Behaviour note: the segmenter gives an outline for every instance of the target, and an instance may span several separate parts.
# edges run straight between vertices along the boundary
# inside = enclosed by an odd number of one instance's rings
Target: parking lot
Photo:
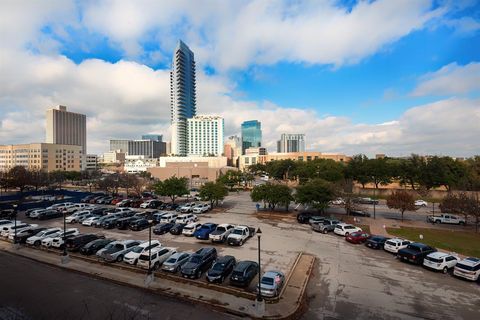
[[[318,259],[313,276],[307,288],[308,304],[304,319],[340,319],[351,318],[358,319],[373,318],[412,319],[416,318],[435,319],[477,319],[480,302],[480,284],[457,279],[451,276],[426,270],[421,267],[401,262],[385,251],[368,249],[364,246],[347,243],[344,239],[331,233],[326,235],[313,232],[308,225],[297,224],[293,214],[279,214],[269,218],[258,218],[254,213],[254,205],[250,201],[248,193],[231,194],[224,202],[226,210],[199,215],[200,222],[243,224],[261,229],[262,271],[273,269],[288,273],[293,264],[298,253],[302,251],[316,255]],[[180,251],[192,251],[212,244],[208,241],[200,241],[190,237],[167,234],[159,236],[152,234],[152,239],[159,239],[164,246],[173,247]],[[234,247],[223,244],[214,244],[220,255],[233,255],[239,260],[257,260],[257,238],[253,237],[240,247]],[[103,233],[107,238],[148,240],[148,229],[137,232],[117,229],[106,230],[74,224],[67,226],[79,228],[82,233]],[[63,219],[34,222],[43,225],[63,227]],[[250,291],[254,288],[256,280],[251,282]]]

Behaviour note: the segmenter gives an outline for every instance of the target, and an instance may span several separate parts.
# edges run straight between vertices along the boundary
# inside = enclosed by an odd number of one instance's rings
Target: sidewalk
[[[124,285],[141,288],[160,294],[176,297],[180,299],[204,303],[228,313],[255,318],[263,318],[280,319],[291,317],[299,310],[315,259],[315,256],[300,254],[291,272],[278,303],[266,303],[264,312],[259,313],[255,300],[230,294],[215,290],[177,281],[156,277],[153,282],[146,284],[146,273],[133,272],[86,261],[72,257],[67,264],[62,264],[60,255],[26,247],[20,247],[17,251],[11,243],[0,241],[0,250],[4,251],[58,267],[104,279]]]

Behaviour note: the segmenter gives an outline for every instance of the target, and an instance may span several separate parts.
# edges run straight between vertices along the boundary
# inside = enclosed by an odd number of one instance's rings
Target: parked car
[[[86,210],[93,207],[89,204],[79,203],[74,203],[76,204],[72,204],[64,208],[63,212],[64,211],[67,213],[73,213],[79,211]]]
[[[82,203],[86,203],[90,201],[90,200],[96,196],[97,195],[88,195],[86,196],[80,200]]]
[[[336,199],[331,201],[330,204],[335,205],[344,205],[345,203],[344,199],[342,198],[336,198]]]
[[[95,254],[106,246],[114,241],[115,240],[109,239],[104,239],[100,238],[98,239],[90,242],[86,244],[81,248],[80,249],[80,253],[84,255],[90,255]]]
[[[102,239],[105,237],[99,235],[93,234],[80,234],[78,235],[70,238],[66,240],[66,246],[69,251],[79,251],[82,247],[91,242],[95,240]]]
[[[189,213],[193,212],[193,208],[195,207],[196,203],[194,202],[190,202],[185,204],[180,207],[180,212],[183,213]]]
[[[420,265],[422,265],[425,257],[429,254],[433,252],[438,251],[434,248],[429,246],[422,243],[410,243],[406,248],[398,250],[397,256],[403,261],[408,261]]]
[[[302,224],[305,224],[309,222],[309,220],[311,217],[316,215],[316,213],[310,212],[302,212],[297,214],[297,221]]]
[[[131,200],[130,204],[128,205],[132,208],[140,208],[140,206],[143,202],[142,200],[136,199],[135,200]]]
[[[179,208],[179,205],[174,203],[173,204],[171,203],[167,204],[166,204],[164,208],[161,209],[164,210],[175,210]]]
[[[116,242],[113,246],[106,250],[101,253],[101,256],[105,261],[110,262],[115,262],[113,261],[121,262],[126,254],[133,250],[133,248],[139,245],[141,241],[133,240],[125,240],[121,241],[116,241]]]
[[[31,225],[27,223],[17,222],[16,224],[15,222],[12,224],[6,224],[0,227],[1,232],[0,235],[5,238],[9,238],[8,237],[10,233],[14,234],[16,232],[14,231],[19,232],[25,229],[31,229],[39,226],[36,224]]]
[[[132,222],[138,220],[139,218],[135,216],[130,216],[132,217],[124,217],[117,220],[116,221],[116,225],[117,229],[121,230],[125,230],[128,229],[131,223]]]
[[[180,235],[182,233],[183,229],[186,225],[185,223],[175,223],[174,226],[168,231],[173,235]]]
[[[255,228],[247,226],[241,225],[239,225],[234,228],[232,232],[228,235],[227,239],[227,243],[230,245],[236,245],[241,246],[250,238],[254,235],[256,231]]]
[[[101,225],[103,229],[111,229],[115,228],[116,224],[117,221],[123,217],[120,216],[111,216],[111,217],[104,220]]]
[[[26,229],[18,233],[17,232],[16,241],[18,243],[22,243],[20,244],[26,243],[26,241],[27,239],[36,235],[45,230],[47,229],[43,227],[35,227],[37,228],[27,229]]]
[[[263,274],[260,283],[261,296],[266,297],[275,297],[279,295],[280,291],[283,286],[285,281],[285,277],[283,273],[279,271],[268,271]]]
[[[114,198],[110,196],[106,196],[108,197],[105,197],[98,199],[96,203],[99,204],[110,204],[111,202]]]
[[[202,273],[208,270],[217,257],[217,250],[212,247],[206,247],[200,249],[190,256],[188,260],[181,268],[181,273],[183,277],[188,278],[192,278],[196,279],[200,277]]]
[[[366,242],[370,237],[371,236],[367,233],[362,231],[356,231],[358,232],[353,232],[345,236],[345,240],[348,242],[355,244],[358,244]]]
[[[207,273],[206,278],[208,282],[214,282],[223,283],[224,279],[228,277],[228,276],[233,270],[236,263],[236,259],[232,256],[229,255],[218,258],[212,266]]]
[[[161,247],[161,243],[157,240],[152,240],[151,242],[147,241],[142,243],[135,247],[128,253],[124,255],[123,261],[128,264],[132,265],[136,265],[141,254],[150,250],[157,247]]]
[[[214,231],[209,234],[209,239],[213,242],[217,242],[221,243],[225,242],[227,238],[233,230],[234,230],[235,226],[231,224],[219,224]]]
[[[144,202],[140,205],[140,208],[155,208],[153,209],[160,207],[163,203],[162,201],[155,199],[151,199]]]
[[[41,213],[47,210],[48,209],[36,209],[31,211],[30,211],[28,215],[29,218],[33,219],[37,219]],[[55,211],[56,213],[56,210],[52,210]]]
[[[206,203],[199,203],[201,204],[197,204],[196,206],[192,208],[192,212],[198,214],[205,213],[209,211],[210,209],[210,205]]]
[[[370,213],[365,210],[355,209],[351,210],[350,211],[350,215],[352,216],[369,217],[371,216]]]
[[[354,199],[354,202],[362,204],[379,204],[379,201],[375,199],[373,199],[369,197],[362,197],[364,198],[360,198]]]
[[[384,245],[384,250],[395,254],[401,249],[402,249],[406,248],[410,243],[411,245],[411,241],[403,239],[398,238],[394,238],[386,241]]]
[[[84,211],[77,211],[65,218],[66,223],[75,223],[83,221],[85,218],[86,220],[86,216],[91,216],[91,215],[90,211],[86,210],[82,210]]]
[[[61,232],[60,234],[55,237],[53,237],[47,238],[42,240],[42,246],[44,246],[48,248],[51,247],[59,249],[63,248],[65,244],[65,241],[70,238],[76,236],[80,234],[78,229],[76,228],[70,228],[65,231],[66,232]]]
[[[345,223],[340,223],[335,226],[334,231],[335,234],[343,236],[347,236],[352,233],[355,232],[360,232],[363,230],[362,229],[353,225]]]
[[[58,228],[50,228],[45,230],[44,230],[28,238],[27,237],[26,243],[29,245],[40,246],[43,239],[51,237],[55,237],[62,232],[62,229]]]
[[[82,225],[87,226],[91,226],[95,224],[101,217],[101,216],[94,215],[92,216],[91,216],[82,221]]]
[[[310,217],[309,221],[308,221],[310,225],[311,225],[315,223],[321,223],[324,219],[325,221],[326,217],[320,216],[314,216]]]
[[[460,259],[458,257],[451,254],[440,252],[437,251],[429,254],[425,257],[423,262],[423,266],[430,269],[438,271],[442,271],[443,273],[447,273],[448,271],[453,269]]]
[[[201,227],[201,223],[197,222],[192,222],[194,223],[190,223],[185,226],[182,231],[182,234],[186,236],[193,236],[196,230],[197,230]]]
[[[37,217],[39,221],[40,220],[46,220],[61,217],[63,216],[63,213],[59,211],[55,210],[52,210],[48,209],[50,210],[45,210],[39,213]]]
[[[163,223],[167,223],[172,222],[170,223],[175,223],[176,219],[178,215],[175,213],[168,213],[164,215],[161,218],[160,222]]]
[[[258,265],[255,261],[242,261],[237,264],[233,270],[230,279],[230,284],[236,286],[247,287],[253,279],[258,273]]]
[[[176,249],[174,248],[157,247],[152,250],[150,256],[148,251],[141,254],[138,260],[137,266],[144,269],[148,270],[149,266],[154,270],[159,269],[162,264],[171,256],[176,253]]]
[[[125,199],[123,200],[119,201],[121,202],[116,203],[116,207],[129,207],[131,203],[131,200],[129,199]]]
[[[163,264],[161,269],[164,271],[175,273],[179,271],[183,265],[187,262],[191,255],[190,253],[184,252],[177,252],[169,257]]]
[[[198,218],[195,214],[191,214],[191,213],[189,214],[182,214],[177,216],[175,222],[178,223],[188,224],[194,222],[198,220]]]
[[[70,206],[75,205],[71,202],[63,202],[65,203],[60,203],[54,204],[46,208],[48,210],[60,210],[60,211]]]
[[[120,202],[124,200],[124,199],[120,197],[117,197],[113,199],[110,203],[111,205],[115,205],[115,206]]]
[[[429,204],[426,201],[422,200],[416,200],[414,203],[415,206],[420,207],[425,207]]]
[[[169,232],[170,230],[174,225],[174,223],[170,222],[166,223],[161,223],[155,226],[153,230],[153,233],[157,235],[161,235]]]
[[[205,223],[194,233],[194,237],[200,240],[208,240],[209,238],[210,233],[211,233],[216,229],[217,225],[218,224],[212,223]]]
[[[150,224],[148,220],[144,219],[138,219],[131,222],[130,221],[129,229],[133,231],[139,231],[149,228]]]
[[[94,224],[95,227],[98,228],[102,227],[103,222],[104,222],[109,219],[111,219],[115,217],[120,218],[121,216],[120,212],[115,214],[111,214],[104,216],[100,217]]]
[[[433,223],[451,224],[464,225],[466,222],[464,218],[461,218],[455,215],[449,214],[440,214],[442,215],[434,216],[432,215],[427,217],[427,221]]]
[[[329,232],[330,231],[334,231],[336,225],[340,223],[340,221],[339,220],[331,219],[324,219],[323,221],[319,223],[315,223],[311,225],[313,231],[321,232],[325,234]]]
[[[386,241],[390,239],[390,238],[378,235],[373,235],[375,236],[371,236],[366,242],[365,245],[370,248],[375,249],[383,249]]]
[[[460,261],[455,265],[453,275],[459,277],[467,279],[473,281],[478,281],[480,277],[480,259],[478,258],[473,257],[469,257]]]

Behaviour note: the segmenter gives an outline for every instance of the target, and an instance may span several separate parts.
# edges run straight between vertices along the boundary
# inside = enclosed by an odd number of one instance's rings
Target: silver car
[[[162,270],[175,273],[180,270],[181,266],[186,263],[191,254],[190,253],[182,252],[177,252],[171,256],[164,262],[162,266]]]
[[[275,297],[279,295],[280,291],[284,284],[285,278],[284,273],[277,271],[268,271],[263,274],[261,281],[260,287],[261,295],[265,297]]]

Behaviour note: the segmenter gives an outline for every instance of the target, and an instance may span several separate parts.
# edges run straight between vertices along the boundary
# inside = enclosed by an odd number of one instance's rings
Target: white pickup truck
[[[443,215],[435,216],[429,216],[427,217],[427,221],[431,223],[436,223],[453,224],[464,225],[465,223],[465,219],[459,217],[454,215],[448,214],[441,214]]]
[[[242,246],[248,238],[252,237],[255,233],[255,228],[246,226],[236,226],[233,230],[228,236],[227,239],[227,243],[230,245],[235,245]]]

